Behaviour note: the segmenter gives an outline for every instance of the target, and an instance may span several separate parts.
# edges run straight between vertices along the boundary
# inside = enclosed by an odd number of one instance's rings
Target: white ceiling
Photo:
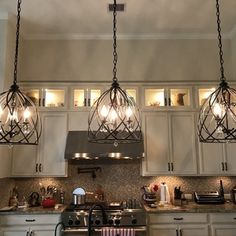
[[[126,4],[126,10],[122,13],[118,13],[118,34],[127,36],[148,37],[158,37],[162,35],[197,35],[202,37],[216,33],[215,4],[215,0],[121,0],[116,2]],[[21,31],[25,36],[32,37],[39,37],[43,35],[76,35],[82,37],[111,35],[112,27],[112,14],[107,11],[108,3],[112,3],[112,0],[22,0],[22,18]],[[229,34],[235,31],[236,21],[236,0],[220,0],[221,10],[222,28],[224,33]],[[16,10],[16,0],[0,0],[0,11],[15,14]]]

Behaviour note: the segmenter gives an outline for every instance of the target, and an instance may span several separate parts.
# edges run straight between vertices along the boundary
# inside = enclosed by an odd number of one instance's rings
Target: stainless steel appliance
[[[91,224],[92,234],[90,235],[96,236],[101,235],[101,231],[103,227],[114,228],[132,228],[135,232],[135,236],[146,236],[146,214],[143,208],[129,209],[125,209],[121,206],[115,207],[105,207],[106,222],[102,222],[104,218],[101,210],[96,208],[92,211],[91,216]],[[88,227],[89,212],[91,205],[78,206],[72,205],[65,209],[61,216],[62,218],[62,222],[64,225],[64,229],[62,229],[62,236],[88,236]]]

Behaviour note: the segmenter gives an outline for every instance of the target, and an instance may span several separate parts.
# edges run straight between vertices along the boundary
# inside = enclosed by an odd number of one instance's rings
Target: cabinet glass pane
[[[127,94],[131,99],[132,100],[136,102],[136,97],[137,93],[136,95],[136,89],[127,89],[125,90]]]
[[[45,92],[45,106],[48,107],[64,107],[65,95],[65,91],[61,89],[62,90],[58,89],[46,89]]]
[[[39,106],[39,89],[29,89],[31,90],[26,90],[24,91],[25,93],[32,101],[36,106]]]
[[[91,95],[90,93],[91,99],[91,107],[93,105],[95,101],[99,98],[101,94],[101,90],[99,89],[91,89],[90,91]]]
[[[189,89],[170,89],[170,104],[168,105],[173,106],[190,106],[190,93]]]
[[[203,88],[199,89],[199,104],[200,106],[203,105],[203,104],[210,95],[212,93],[215,91],[215,88]]]
[[[73,104],[74,102],[74,107],[82,107],[84,106],[85,94],[85,90],[83,89],[77,89],[75,90],[74,91],[74,100]]]
[[[152,107],[164,106],[165,104],[164,93],[164,89],[145,89],[145,106],[154,106]]]

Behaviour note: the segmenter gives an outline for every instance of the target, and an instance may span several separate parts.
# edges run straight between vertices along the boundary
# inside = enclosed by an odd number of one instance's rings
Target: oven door
[[[78,228],[72,229],[74,228],[70,228],[68,229],[62,230],[62,236],[86,236],[88,235],[88,231],[87,228]],[[135,236],[146,236],[147,234],[147,227],[145,226],[136,226],[138,227],[133,227],[135,231]],[[101,236],[101,228],[94,228],[92,234],[94,236]]]

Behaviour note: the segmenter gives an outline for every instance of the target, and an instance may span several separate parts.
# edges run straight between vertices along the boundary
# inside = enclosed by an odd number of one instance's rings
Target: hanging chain
[[[224,72],[224,68],[223,64],[224,64],[223,54],[222,43],[221,28],[220,11],[219,0],[216,0],[216,9],[217,23],[218,39],[219,54],[220,58],[220,65],[221,77],[221,81],[224,81],[225,79]]]
[[[20,16],[21,8],[21,4],[22,0],[18,0],[17,5],[17,15],[16,32],[16,45],[15,50],[14,67],[14,85],[16,85],[17,81],[17,70],[18,58],[18,54],[19,38],[20,22]]]
[[[117,30],[116,24],[117,22],[116,18],[117,14],[117,7],[116,0],[114,0],[113,13],[113,82],[117,82],[117,74],[116,76],[117,72],[117,63],[118,57],[116,49],[117,49],[117,38],[116,34]]]

